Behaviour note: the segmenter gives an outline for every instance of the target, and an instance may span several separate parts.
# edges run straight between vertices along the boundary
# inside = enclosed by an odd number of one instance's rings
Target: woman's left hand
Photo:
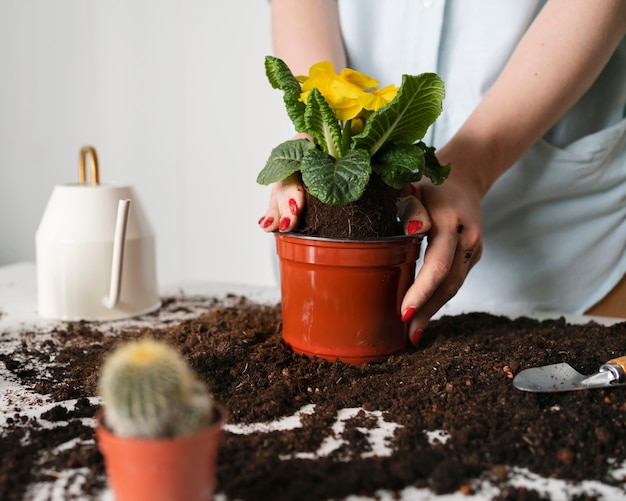
[[[429,218],[429,227],[420,231],[429,231],[423,265],[417,274],[414,282],[405,295],[402,303],[401,312],[403,321],[410,322],[409,336],[413,346],[418,343],[424,329],[434,314],[458,292],[470,270],[478,261],[482,253],[482,221],[479,188],[472,189],[473,184],[463,177],[461,172],[452,173],[443,185],[435,186],[427,179],[415,184],[416,191],[414,199],[422,202],[418,205],[411,201],[409,206],[424,211]],[[405,232],[409,233],[413,217],[405,218]]]

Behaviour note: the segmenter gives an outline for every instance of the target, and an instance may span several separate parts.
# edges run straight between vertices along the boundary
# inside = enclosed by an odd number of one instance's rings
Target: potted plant
[[[441,166],[435,156],[435,149],[420,141],[441,112],[445,92],[443,83],[437,74],[404,75],[399,88],[394,85],[378,88],[379,82],[366,75],[348,68],[337,74],[329,61],[312,65],[308,77],[296,77],[282,60],[268,55],[265,60],[266,73],[271,86],[282,91],[287,112],[297,132],[305,134],[311,139],[288,140],[275,147],[257,178],[258,183],[266,185],[296,176],[305,188],[306,205],[300,216],[299,232],[275,233],[280,266],[284,340],[298,353],[357,364],[383,360],[407,347],[407,336],[399,312],[402,299],[413,280],[423,234],[403,236],[396,205],[405,188],[425,175],[437,185],[447,178],[451,166]],[[363,215],[363,224],[354,218]]]
[[[213,399],[205,385],[201,383],[181,355],[166,343],[149,338],[124,344],[105,359],[99,381],[99,392],[103,400],[103,408],[97,413],[96,435],[99,448],[104,458],[108,479],[116,501],[206,501],[213,499],[217,456],[226,412]]]

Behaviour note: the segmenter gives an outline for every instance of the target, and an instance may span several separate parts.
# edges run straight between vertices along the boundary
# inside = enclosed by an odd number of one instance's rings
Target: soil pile
[[[526,318],[511,319],[480,313],[451,316],[432,322],[418,347],[382,363],[357,367],[294,355],[282,341],[280,306],[255,303],[241,297],[225,302],[202,297],[206,308],[194,318],[154,328],[108,330],[95,323],[67,323],[47,336],[26,332],[18,344],[0,343],[0,361],[14,378],[49,402],[44,413],[32,418],[15,400],[0,435],[0,500],[21,500],[28,485],[50,481],[68,471],[80,481],[67,479],[67,498],[97,499],[106,484],[103,462],[95,444],[91,418],[99,407],[95,396],[98,371],[103,355],[125,340],[145,336],[165,339],[179,349],[229,412],[231,431],[226,431],[220,453],[217,492],[233,500],[311,500],[340,499],[352,494],[374,497],[377,490],[399,491],[408,486],[427,487],[436,493],[472,492],[478,479],[489,479],[501,487],[497,500],[543,499],[538,492],[514,487],[507,482],[513,467],[525,468],[542,476],[574,481],[596,480],[623,488],[624,479],[611,474],[612,469],[626,460],[626,392],[623,387],[553,394],[531,394],[518,391],[511,384],[513,375],[528,367],[567,361],[582,373],[593,373],[607,360],[626,353],[626,322],[608,327],[595,324],[569,325],[562,319],[539,321]],[[249,424],[271,422],[294,415],[301,418],[302,426],[234,433]],[[387,433],[387,456],[374,448],[374,437],[381,429]],[[184,311],[186,299],[172,298],[165,301],[162,311]],[[595,499],[595,495],[581,494],[571,499]],[[434,442],[428,432],[444,433]]]

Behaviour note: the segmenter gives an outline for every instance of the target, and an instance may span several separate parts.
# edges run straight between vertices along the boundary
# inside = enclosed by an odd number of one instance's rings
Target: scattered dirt
[[[127,339],[148,336],[167,340],[180,350],[230,413],[229,423],[240,425],[270,421],[293,415],[311,403],[315,410],[302,416],[304,426],[293,430],[240,434],[225,432],[220,452],[217,491],[234,500],[336,500],[352,494],[373,496],[379,488],[396,492],[408,486],[428,487],[435,493],[473,492],[472,479],[487,478],[502,487],[497,500],[544,500],[538,492],[508,485],[510,467],[523,467],[543,476],[575,481],[594,480],[621,486],[624,480],[610,475],[612,460],[619,464],[626,460],[626,392],[623,387],[554,394],[521,393],[512,386],[512,376],[527,367],[567,361],[582,373],[593,373],[604,361],[626,353],[626,322],[607,327],[595,324],[569,325],[562,319],[539,321],[526,318],[511,319],[479,313],[445,317],[431,323],[418,347],[382,363],[358,367],[295,355],[282,341],[280,306],[257,304],[243,298],[231,298],[229,305],[207,300],[206,313],[168,327],[121,330],[103,333],[92,323],[67,323],[47,337],[27,332],[13,352],[0,355],[0,360],[15,379],[53,402],[49,410],[34,419],[15,403],[0,436],[0,500],[21,500],[28,485],[49,480],[70,468],[86,478],[79,485],[83,499],[95,499],[107,483],[89,419],[99,409],[95,395],[98,371],[103,355]],[[393,453],[388,456],[367,456],[371,449],[368,432],[377,428],[374,411],[381,411],[384,422],[397,424],[390,442]],[[344,419],[343,444],[327,455],[307,460],[305,452],[314,455],[337,421],[340,410],[360,407],[354,416]],[[444,430],[450,437],[430,444],[426,431]],[[177,299],[167,299],[165,307],[176,306]],[[573,499],[598,499],[585,493]],[[77,399],[75,405],[62,401]]]

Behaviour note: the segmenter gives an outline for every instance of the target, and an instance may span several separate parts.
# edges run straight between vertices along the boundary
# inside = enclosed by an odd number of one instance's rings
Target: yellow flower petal
[[[340,78],[364,90],[375,89],[379,85],[378,81],[366,75],[365,74],[349,68],[344,68],[340,74]]]
[[[342,121],[347,121],[352,119],[359,115],[363,108],[362,107],[358,100],[353,100],[350,105],[340,108],[336,109],[336,114],[338,119]]]
[[[368,110],[376,110],[385,106],[394,99],[399,89],[395,85],[391,84],[381,89],[375,90],[369,93],[363,93],[360,98],[361,105]]]

